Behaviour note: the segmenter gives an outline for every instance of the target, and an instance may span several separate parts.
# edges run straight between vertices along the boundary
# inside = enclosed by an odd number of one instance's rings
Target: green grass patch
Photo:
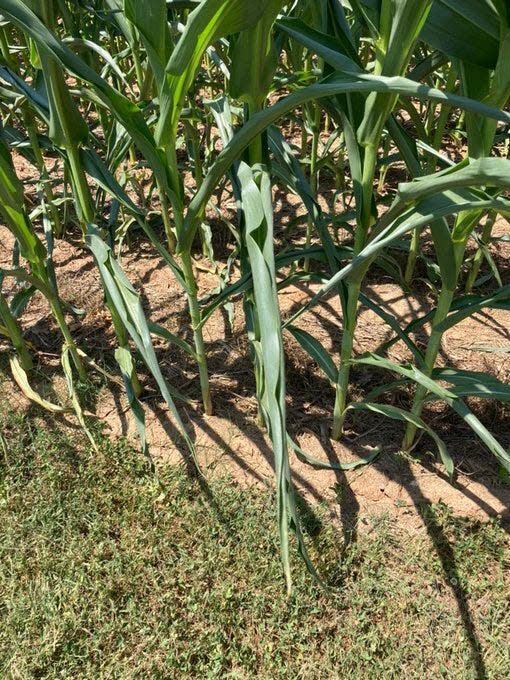
[[[335,589],[328,592],[314,583],[299,559],[294,560],[295,593],[287,599],[280,565],[272,494],[260,490],[239,488],[229,480],[215,481],[208,492],[179,468],[162,467],[152,476],[141,457],[124,443],[101,440],[100,455],[92,454],[81,433],[61,429],[57,422],[12,414],[1,419],[0,478],[0,677],[9,678],[261,678],[510,678],[508,635],[508,584],[504,579],[510,556],[506,533],[495,523],[484,524],[453,518],[445,506],[423,507],[429,534],[409,537],[387,517],[371,518],[369,530],[348,545],[324,508],[305,518],[314,553]]]

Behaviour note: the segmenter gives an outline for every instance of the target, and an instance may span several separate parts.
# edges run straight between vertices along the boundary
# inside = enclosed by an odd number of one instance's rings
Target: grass
[[[402,678],[510,678],[508,623],[508,592],[509,541],[504,529],[495,523],[484,524],[452,517],[445,505],[421,508],[429,532],[411,537],[386,516],[370,518],[368,529],[347,545],[324,507],[316,509],[317,518],[304,520],[327,578],[338,587],[329,593],[313,583],[301,561],[296,564],[295,590],[289,599],[284,593],[275,527],[274,499],[268,491],[239,488],[226,479],[213,482],[209,494],[179,468],[161,467],[156,478],[148,472],[142,459],[123,442],[101,441],[100,454],[93,454],[81,433],[62,429],[56,420],[39,420],[35,415],[0,414],[1,434],[0,491],[0,677],[13,679],[98,678]]]

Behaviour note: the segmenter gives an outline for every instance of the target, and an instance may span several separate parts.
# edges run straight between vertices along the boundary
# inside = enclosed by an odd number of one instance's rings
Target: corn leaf
[[[118,315],[155,380],[163,397],[172,413],[180,434],[195,461],[195,451],[194,446],[171,396],[172,392],[177,396],[181,396],[169,387],[161,371],[152,343],[149,328],[143,310],[139,296],[130,283],[108,247],[101,238],[97,229],[90,225],[87,236],[87,244],[93,254],[99,269],[104,286],[115,309],[115,313]]]
[[[285,327],[295,338],[306,352],[315,360],[333,385],[337,383],[338,371],[331,357],[319,340],[306,331],[290,324]]]
[[[349,405],[348,410],[367,411],[378,413],[386,417],[404,422],[413,423],[415,426],[424,431],[433,439],[435,443],[444,466],[449,476],[453,478],[454,470],[454,464],[452,459],[443,440],[421,419],[408,411],[392,405],[369,402],[364,401],[362,402],[354,402]]]
[[[475,160],[463,161],[459,164],[437,173],[421,177],[410,183],[403,183],[398,186],[399,198],[405,202],[416,201],[439,191],[464,187],[483,187],[488,186],[506,189],[510,188],[510,161],[504,158],[484,157]]]
[[[506,285],[499,289],[496,293],[486,296],[477,296],[473,295],[467,296],[451,309],[451,313],[436,327],[438,331],[443,332],[479,311],[485,308],[489,308],[510,309],[510,285]]]
[[[503,466],[510,471],[510,455],[471,411],[463,401],[453,391],[440,386],[437,382],[414,367],[397,363],[373,354],[367,354],[352,360],[352,363],[369,365],[374,367],[393,371],[416,382],[424,387],[434,395],[449,404],[471,428]]]
[[[504,383],[492,375],[485,373],[449,368],[438,368],[433,371],[432,377],[437,380],[441,380],[450,384],[449,391],[461,398],[469,396],[506,402],[510,402],[510,386]]]
[[[130,351],[124,347],[118,347],[115,351],[115,358],[120,368],[129,404],[134,417],[141,444],[142,453],[151,461],[146,434],[145,413],[136,395],[136,391],[133,386],[132,376],[134,371],[134,363]]]
[[[99,451],[96,443],[87,425],[83,411],[76,391],[69,353],[69,348],[65,345],[63,346],[61,357],[61,362],[63,369],[70,399],[76,416],[83,431],[89,440],[96,454]]]
[[[504,111],[464,97],[443,92],[401,77],[389,77],[363,75],[355,77],[336,75],[318,84],[307,87],[284,98],[276,104],[253,116],[232,139],[214,163],[189,206],[180,238],[179,247],[184,250],[189,249],[197,228],[197,218],[220,180],[248,145],[267,128],[287,113],[309,101],[344,93],[377,91],[387,92],[445,103],[468,110],[472,110],[488,117],[510,123],[510,114]]]
[[[435,0],[428,18],[421,35],[422,39],[449,56],[471,63],[488,68],[493,68],[497,60],[499,45],[499,34],[498,16],[494,9],[493,3],[489,0]]]
[[[450,191],[427,198],[384,229],[348,264],[332,276],[306,304],[286,321],[284,325],[292,324],[299,316],[319,302],[320,299],[338,285],[339,282],[346,279],[361,267],[367,266],[367,261],[371,260],[382,250],[393,242],[412,230],[426,226],[440,218],[476,209],[485,210],[498,209],[507,213],[510,209],[510,202],[500,198],[487,200],[463,190],[462,194]]]
[[[288,440],[290,446],[295,452],[299,459],[318,469],[324,469],[344,471],[354,470],[372,463],[379,458],[382,451],[382,447],[378,447],[370,454],[365,458],[355,461],[347,463],[337,463],[324,460],[311,455],[300,447],[289,435]]]
[[[259,338],[256,342],[255,350],[258,354],[262,377],[262,391],[260,395],[260,405],[269,429],[275,460],[279,528],[282,563],[289,592],[292,584],[289,549],[289,523],[293,528],[297,536],[300,551],[311,572],[317,575],[308,557],[300,527],[289,463],[286,425],[285,384],[285,366],[273,247],[273,225],[272,202],[269,176],[262,168],[254,171],[245,163],[241,163],[238,172],[241,185],[246,234],[246,241],[250,266],[252,271],[255,307],[259,323]]]
[[[26,397],[32,402],[38,405],[49,412],[58,414],[68,412],[71,410],[69,409],[53,403],[45,399],[31,387],[26,372],[22,366],[18,357],[14,356],[10,358],[10,365],[13,377],[18,386]]]

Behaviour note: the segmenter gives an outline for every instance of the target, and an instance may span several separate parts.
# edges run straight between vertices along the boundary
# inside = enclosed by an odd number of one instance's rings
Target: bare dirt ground
[[[346,473],[315,469],[292,456],[292,467],[297,488],[312,502],[326,502],[349,531],[362,526],[368,516],[386,511],[414,530],[423,527],[419,507],[426,502],[445,502],[456,513],[484,520],[495,516],[510,524],[510,486],[498,476],[498,464],[464,423],[439,403],[429,405],[425,417],[445,440],[459,472],[455,484],[449,482],[429,439],[423,436],[411,456],[398,450],[403,432],[401,425],[369,414],[351,416],[342,442],[332,442],[328,435],[334,395],[325,376],[289,335],[286,339],[289,431],[302,448],[322,460],[350,462],[360,459],[382,444],[384,451],[373,464]],[[174,387],[193,398],[193,404],[178,404],[196,443],[198,458],[206,476],[229,474],[242,484],[272,485],[273,475],[272,454],[268,437],[257,427],[253,378],[243,326],[242,306],[236,301],[234,326],[230,330],[224,311],[215,312],[204,328],[210,364],[214,416],[203,417],[198,401],[199,387],[195,368],[184,352],[155,339],[156,351],[165,376]],[[114,369],[113,337],[92,255],[77,244],[57,240],[54,257],[61,298],[86,312],[81,319],[68,318],[77,344],[108,369]],[[133,285],[139,290],[148,316],[190,342],[190,327],[183,295],[168,269],[146,243],[136,239],[124,248],[122,264]],[[510,376],[509,354],[474,352],[474,346],[509,347],[509,312],[490,309],[464,321],[445,333],[441,355],[442,364],[465,369],[488,371],[507,383]],[[42,365],[34,385],[42,392],[66,398],[59,370],[59,338],[43,299],[36,294],[22,317],[27,339],[37,347]],[[431,309],[432,298],[426,286],[417,285],[420,294],[407,294],[381,271],[367,281],[364,292],[403,324]],[[182,462],[173,424],[152,383],[141,367],[148,436],[152,454],[157,461]],[[103,420],[112,436],[126,435],[136,443],[136,433],[126,400],[116,385],[105,384],[93,393],[91,409]],[[299,324],[319,339],[335,358],[340,347],[342,322],[338,301],[333,295],[300,319]],[[391,336],[387,326],[373,311],[361,308],[355,352],[376,351]],[[479,417],[507,448],[510,444],[508,409],[500,404],[470,402]],[[318,285],[286,287],[279,296],[284,318],[309,298]],[[389,378],[362,367],[353,370],[351,396],[355,399]],[[275,195],[277,232],[299,213],[296,204]],[[207,260],[199,258],[197,271],[202,295],[214,290],[219,283]],[[12,239],[6,229],[0,226],[0,266],[10,267]],[[5,374],[2,390],[18,409],[28,406]],[[493,251],[503,269],[510,253],[508,245],[500,244]],[[402,360],[407,351],[401,342],[392,347],[388,356]],[[405,406],[410,395],[402,393],[396,403]],[[499,233],[509,233],[506,221],[498,224]],[[426,342],[427,326],[415,339]],[[12,292],[12,283],[5,281],[3,291]],[[0,353],[8,353],[8,345],[0,343]],[[215,246],[228,249],[227,241]]]

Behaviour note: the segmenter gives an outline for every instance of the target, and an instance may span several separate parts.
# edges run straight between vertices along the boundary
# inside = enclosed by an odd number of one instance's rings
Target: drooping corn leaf
[[[154,378],[164,399],[169,407],[177,426],[180,434],[195,461],[195,448],[172,398],[172,391],[177,397],[183,398],[169,387],[161,371],[152,342],[149,329],[138,293],[134,289],[108,247],[101,237],[99,231],[90,224],[87,236],[87,244],[95,258],[103,283],[115,312],[120,318],[122,323]]]
[[[510,309],[510,284],[501,288],[493,294],[486,296],[481,296],[471,295],[467,296],[454,306],[452,306],[450,314],[436,327],[438,331],[443,332],[479,311],[486,308]]]
[[[81,428],[89,440],[95,452],[98,453],[99,450],[92,434],[86,422],[85,418],[76,389],[71,365],[69,349],[65,344],[62,349],[61,360],[68,391],[69,397],[71,400],[72,406]]]
[[[332,384],[335,385],[338,377],[338,370],[330,355],[319,340],[306,331],[290,324],[285,327],[294,337],[302,347],[317,363]]]
[[[510,455],[472,412],[465,403],[454,391],[440,386],[434,379],[430,378],[413,366],[407,365],[402,365],[379,356],[372,354],[366,354],[351,360],[354,364],[358,363],[393,371],[410,379],[422,386],[452,407],[469,426],[505,468],[510,471]]]
[[[273,246],[273,215],[271,190],[269,176],[262,166],[253,170],[245,163],[241,163],[238,170],[245,220],[247,250],[253,278],[254,303],[258,319],[258,336],[254,341],[261,372],[260,406],[272,441],[275,464],[281,557],[289,592],[292,585],[289,548],[289,524],[293,528],[298,539],[299,549],[311,572],[317,576],[315,570],[308,557],[300,526],[289,462],[286,424],[285,385],[285,366]]]
[[[337,462],[337,463],[324,460],[311,455],[300,447],[289,435],[288,440],[290,446],[295,452],[299,459],[318,469],[325,469],[343,471],[347,471],[354,470],[372,463],[381,455],[382,447],[378,447],[365,458],[353,462],[345,463]]]
[[[504,383],[496,377],[486,373],[449,368],[437,368],[432,372],[432,377],[437,380],[441,380],[447,382],[450,386],[448,389],[458,397],[462,398],[470,396],[485,399],[492,399],[497,401],[510,402],[510,386]]]
[[[401,408],[392,405],[375,403],[366,401],[360,402],[353,402],[349,405],[348,410],[357,410],[368,411],[380,414],[391,419],[414,424],[415,426],[424,431],[433,439],[435,443],[444,466],[449,476],[453,478],[454,468],[454,464],[452,459],[443,440],[419,417]]]
[[[134,417],[141,444],[142,453],[152,462],[149,451],[146,433],[145,414],[136,394],[133,384],[132,378],[134,370],[134,363],[130,351],[125,347],[117,347],[115,351],[115,358],[121,370],[123,380],[129,404]]]
[[[45,399],[31,387],[27,374],[22,366],[18,357],[14,356],[10,358],[10,365],[13,377],[18,386],[26,397],[32,402],[38,405],[49,412],[59,414],[68,412],[71,410],[69,409],[53,403]]]
[[[481,187],[488,186],[506,189],[510,188],[510,161],[504,158],[488,157],[484,157],[471,160],[466,159],[460,163],[443,171],[417,178],[414,182],[398,184],[398,197],[405,202],[416,201],[439,191],[464,187]]]
[[[339,282],[346,279],[359,268],[364,266],[380,251],[405,234],[415,229],[426,226],[440,218],[476,209],[485,210],[495,209],[507,213],[510,209],[510,201],[501,198],[489,200],[464,190],[460,192],[447,191],[443,194],[438,194],[427,198],[389,225],[370,242],[352,261],[331,277],[309,301],[289,319],[285,323],[294,323],[299,316],[319,302],[327,293],[337,286]]]

